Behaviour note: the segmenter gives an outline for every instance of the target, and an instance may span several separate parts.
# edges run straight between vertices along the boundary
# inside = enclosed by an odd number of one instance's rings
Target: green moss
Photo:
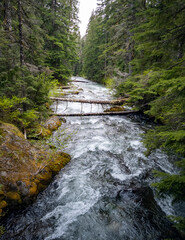
[[[3,134],[5,131],[9,131],[15,135],[21,138],[25,139],[24,136],[18,128],[12,124],[1,122],[0,126],[1,132],[2,134],[0,135],[5,135]]]
[[[8,192],[7,194],[6,192],[7,201],[10,200],[15,203],[19,203],[20,204],[22,202],[20,194],[16,192]]]
[[[29,194],[32,195],[37,195],[38,193],[38,191],[37,184],[33,182],[29,190]]]
[[[38,180],[40,181],[38,182],[41,182],[45,184],[47,184],[51,181],[52,177],[52,173],[50,169],[46,168],[44,168],[41,173],[38,174],[36,178]]]
[[[0,201],[0,209],[2,209],[6,207],[7,207],[8,204],[7,203],[5,200],[1,200],[3,201]]]
[[[45,144],[39,145],[37,140],[36,146],[25,139],[23,135],[17,128],[10,124],[6,124],[1,122],[0,125],[1,134],[0,136],[4,136],[3,144],[4,148],[0,144],[0,152],[2,152],[3,156],[0,156],[1,170],[5,173],[0,176],[0,182],[4,184],[0,186],[0,213],[3,217],[6,213],[4,209],[12,210],[11,209],[19,208],[21,204],[28,204],[34,201],[39,192],[44,190],[52,180],[52,179],[70,160],[70,155],[65,153],[60,153],[53,151],[47,146]],[[7,167],[7,162],[10,164],[10,171]],[[46,130],[49,131],[51,134],[51,130]],[[11,175],[13,171],[14,175]],[[7,159],[5,162],[4,159]]]

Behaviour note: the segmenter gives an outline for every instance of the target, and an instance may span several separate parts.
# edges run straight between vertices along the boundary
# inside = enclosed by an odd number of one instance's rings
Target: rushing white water
[[[63,145],[64,139],[70,136],[70,140],[64,150],[73,156],[71,161],[60,173],[53,182],[38,198],[35,204],[19,214],[11,216],[7,222],[7,231],[1,239],[24,240],[53,240],[125,240],[129,239],[140,240],[150,240],[162,239],[175,236],[170,224],[166,219],[165,213],[173,215],[174,211],[171,205],[170,199],[155,199],[150,184],[153,180],[152,173],[153,169],[163,170],[167,172],[174,172],[174,167],[168,157],[163,153],[158,150],[149,157],[144,156],[145,149],[142,143],[142,134],[149,126],[136,118],[132,119],[128,116],[100,116],[96,117],[75,117],[67,118],[67,122],[61,126],[59,130],[55,132],[51,140],[58,149],[63,149]],[[84,89],[75,98],[94,99],[112,99],[109,91],[104,87],[81,78],[74,78],[85,82],[75,82],[76,87]],[[83,110],[80,103],[69,103],[66,109],[66,104],[59,103],[57,110],[59,112],[99,112],[103,111],[103,106],[83,104]],[[53,110],[57,106],[53,104]]]

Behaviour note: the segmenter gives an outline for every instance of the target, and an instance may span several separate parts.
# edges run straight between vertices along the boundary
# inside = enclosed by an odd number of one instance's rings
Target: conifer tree
[[[23,124],[25,116],[34,111],[41,112],[40,116],[46,112],[45,104],[48,100],[49,89],[52,85],[51,74],[59,80],[66,79],[70,76],[72,69],[72,63],[76,56],[75,50],[77,26],[77,0],[65,0],[55,1],[47,0],[39,1],[39,3],[35,0],[26,1],[22,0],[18,0],[6,1],[4,0],[0,2],[0,54],[0,96],[1,100],[0,113],[5,120],[16,123],[19,127],[24,128]],[[16,98],[15,106],[10,105],[9,118],[6,112],[6,103]],[[49,72],[46,68],[50,67]]]

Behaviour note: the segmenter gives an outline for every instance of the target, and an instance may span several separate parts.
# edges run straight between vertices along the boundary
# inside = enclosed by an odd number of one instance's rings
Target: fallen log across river
[[[123,103],[126,102],[127,99],[126,98],[122,99],[113,100],[109,101],[111,100],[92,100],[78,99],[68,98],[64,98],[50,97],[51,100],[59,101],[72,102],[86,103],[95,104],[109,104],[118,105]]]
[[[81,80],[83,81],[79,80],[73,80],[69,82],[73,82],[84,83],[88,83],[90,82],[86,81]]]
[[[59,113],[61,114],[53,114],[56,116],[61,117],[59,116],[64,117],[73,117],[82,116],[80,117],[87,116],[98,116],[113,115],[123,115],[136,114],[140,112],[138,111],[122,111],[118,112],[106,112],[90,113],[76,113],[72,114],[74,113],[65,114]]]

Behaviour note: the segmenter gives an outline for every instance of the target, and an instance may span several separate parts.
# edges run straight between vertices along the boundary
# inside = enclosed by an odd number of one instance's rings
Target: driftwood
[[[70,102],[88,103],[91,104],[109,104],[118,105],[124,103],[126,100],[126,98],[122,99],[119,99],[110,101],[106,100],[107,101],[101,100],[90,100],[80,99],[64,98],[50,97],[51,100],[61,101]]]
[[[80,116],[78,117],[83,116],[100,116],[111,115],[109,116],[114,115],[123,115],[136,114],[140,112],[138,111],[124,111],[120,112],[107,112],[91,113],[79,113],[69,114],[71,113],[67,114],[53,114],[55,115],[61,117],[59,116],[64,117],[75,117]]]

